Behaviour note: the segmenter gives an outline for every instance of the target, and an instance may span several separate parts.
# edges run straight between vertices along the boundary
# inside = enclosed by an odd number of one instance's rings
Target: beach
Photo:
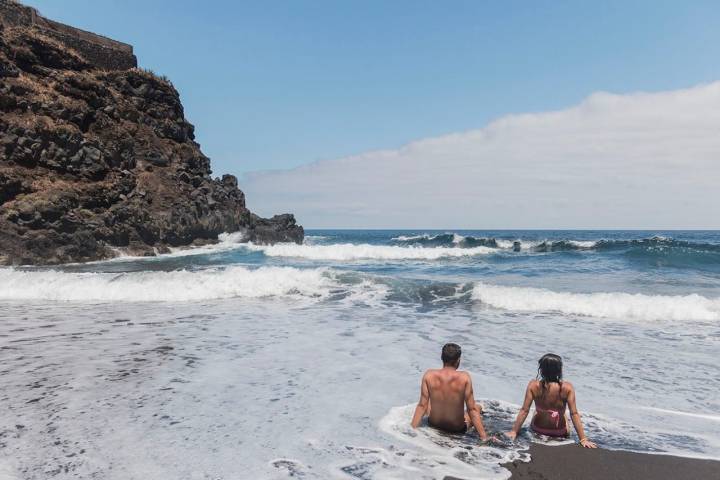
[[[712,61],[720,9],[712,2],[625,2],[610,9],[604,2],[284,2],[185,2],[177,9],[164,2],[0,0],[0,480],[497,480],[720,479],[720,197],[716,191],[720,173],[720,82]]]
[[[572,445],[552,447],[534,444],[529,448],[532,459],[529,463],[523,462],[514,462],[504,466],[512,473],[511,480],[533,480],[542,479],[565,480],[601,480],[614,479],[653,480],[666,479],[705,480],[720,478],[720,462],[713,460],[686,458],[663,455],[652,455],[600,449],[591,450]]]
[[[303,244],[241,245],[229,234],[220,243],[149,258],[121,257],[108,261],[52,267],[0,268],[0,378],[2,385],[0,472],[11,479],[253,478],[356,479],[506,479],[510,473],[504,465],[535,458],[513,470],[550,468],[556,452],[570,451],[568,468],[587,455],[620,457],[619,450],[676,456],[686,472],[696,464],[684,457],[718,458],[720,443],[717,366],[719,339],[720,235],[694,232],[362,231],[309,231]],[[440,366],[440,348],[450,340],[464,348],[460,368],[471,373],[476,398],[485,406],[484,424],[491,434],[510,430],[528,381],[536,377],[538,358],[549,351],[563,355],[565,379],[573,383],[587,436],[607,451],[586,453],[572,446],[541,449],[526,428],[513,446],[481,446],[476,435],[444,435],[427,428],[409,428],[424,370]],[[667,457],[640,455],[652,463]]]

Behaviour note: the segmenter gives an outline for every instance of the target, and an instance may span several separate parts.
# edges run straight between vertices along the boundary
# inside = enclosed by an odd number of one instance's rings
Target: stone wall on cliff
[[[131,45],[45,18],[33,8],[25,6],[13,0],[0,0],[0,24],[6,27],[19,27],[36,28],[44,34],[57,40],[67,47],[71,48],[82,55],[84,59],[97,68],[107,70],[123,70],[137,67],[137,61]]]
[[[303,230],[288,213],[264,220],[249,211],[234,176],[211,177],[210,161],[194,140],[194,127],[186,119],[178,93],[170,82],[142,69],[107,69],[98,65],[85,49],[77,49],[35,25],[0,23],[0,264],[52,264],[102,259],[114,256],[118,249],[134,255],[152,255],[176,247],[216,241],[220,233],[243,231],[245,240],[259,243],[302,242]]]

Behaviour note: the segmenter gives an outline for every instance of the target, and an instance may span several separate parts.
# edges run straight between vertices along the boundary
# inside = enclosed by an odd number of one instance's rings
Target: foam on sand
[[[609,293],[577,293],[559,292],[538,288],[497,286],[479,282],[474,285],[472,296],[475,300],[499,309],[522,312],[559,312],[564,314],[623,319],[627,318],[645,320],[684,320],[711,321],[720,320],[720,298],[710,299],[697,294],[677,296],[633,294],[617,292]]]
[[[382,431],[399,440],[414,447],[406,456],[413,459],[413,465],[422,464],[425,471],[433,471],[438,479],[448,475],[463,478],[507,478],[509,472],[499,465],[519,460],[524,462],[530,459],[527,449],[531,443],[552,446],[570,445],[578,441],[574,431],[568,439],[553,439],[532,433],[527,422],[515,442],[501,445],[480,445],[476,433],[457,435],[445,434],[424,425],[415,430],[409,427],[415,404],[395,407],[381,420],[379,426]],[[587,436],[606,449],[640,452],[666,453],[689,457],[698,456],[692,453],[695,442],[704,442],[703,438],[693,438],[673,430],[667,425],[659,424],[653,428],[645,428],[603,415],[585,411],[583,415],[583,422]],[[484,409],[483,422],[489,435],[509,431],[519,410],[519,405],[499,400],[483,400]],[[703,448],[712,449],[717,441],[711,439]],[[662,449],[648,447],[662,444]]]
[[[463,478],[507,478],[508,472],[500,464],[519,460],[528,461],[530,456],[520,451],[527,446],[524,442],[511,446],[480,445],[476,432],[460,435],[446,434],[425,426],[413,430],[410,426],[415,404],[391,408],[387,415],[380,420],[379,425],[380,430],[406,444],[412,445],[416,450],[410,457],[417,459],[412,463],[436,474],[436,479],[448,475]],[[495,401],[486,401],[483,419],[488,432],[509,430],[518,408],[510,403]]]
[[[495,249],[487,247],[464,248],[444,247],[425,248],[421,247],[388,246],[364,244],[349,244],[351,243],[327,245],[295,244],[285,243],[273,245],[255,245],[249,244],[245,247],[254,251],[262,251],[266,256],[275,257],[290,257],[314,260],[323,260],[346,261],[366,259],[387,260],[436,260],[444,258],[450,258],[465,257],[495,253]]]

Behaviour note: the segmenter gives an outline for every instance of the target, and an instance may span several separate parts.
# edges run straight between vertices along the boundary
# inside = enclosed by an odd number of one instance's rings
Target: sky
[[[720,80],[720,5],[714,1],[374,1],[269,1],[27,0],[45,16],[133,44],[141,66],[169,77],[180,93],[188,120],[196,126],[197,140],[212,161],[214,174],[237,174],[250,207],[263,215],[292,211],[306,227],[399,228],[720,228],[720,201],[711,186],[720,176],[712,159],[718,155],[718,100],[716,80]]]

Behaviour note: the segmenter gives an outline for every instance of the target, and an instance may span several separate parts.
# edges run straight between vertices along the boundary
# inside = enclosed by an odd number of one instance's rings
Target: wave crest
[[[702,253],[720,253],[720,244],[695,242],[659,236],[634,239],[607,239],[587,240],[565,239],[512,239],[502,238],[465,236],[455,233],[426,234],[407,236],[402,235],[390,239],[395,243],[405,246],[439,247],[443,246],[450,247],[471,248],[479,246],[509,250],[519,245],[522,250],[541,253],[546,252],[556,252],[580,250],[613,251],[618,250],[637,250],[656,251],[679,250]]]
[[[125,273],[75,273],[50,270],[44,271],[30,270],[0,269],[0,300],[41,300],[81,302],[148,301],[194,301],[237,297],[254,298],[268,297],[327,298],[338,285],[324,269],[300,269],[288,267],[261,267],[256,269],[234,266],[222,269],[129,272]]]
[[[446,233],[433,235],[427,234],[408,236],[400,236],[392,238],[391,240],[402,245],[412,246],[433,247],[452,246],[462,248],[486,247],[491,248],[501,248],[496,239],[492,238],[465,236],[455,233]],[[512,247],[512,241],[509,246]]]
[[[270,267],[248,268],[241,265],[222,268],[207,268],[199,270],[143,271],[117,273],[95,272],[73,272],[53,270],[19,270],[11,268],[0,269],[0,301],[137,302],[155,301],[168,302],[201,301],[217,299],[277,297],[315,301],[346,301],[376,305],[422,305],[430,308],[467,305],[478,302],[500,310],[531,313],[556,312],[561,314],[631,320],[660,321],[720,321],[720,298],[708,298],[698,294],[680,295],[654,295],[617,292],[603,293],[569,293],[531,287],[500,286],[483,283],[424,282],[407,279],[392,279],[362,273],[321,268]]]
[[[319,245],[304,244],[300,245],[286,243],[271,245],[255,245],[249,244],[245,247],[254,251],[260,251],[269,257],[291,257],[318,260],[350,261],[355,260],[435,260],[445,258],[455,258],[489,254],[494,253],[494,249],[481,246],[473,248],[461,248],[443,247],[427,248],[407,246],[391,246],[347,243],[343,244]]]
[[[472,294],[472,299],[499,309],[520,312],[559,312],[564,314],[623,319],[656,320],[678,320],[713,321],[720,320],[720,299],[709,299],[697,294],[678,296],[650,295],[622,293],[578,293],[556,292],[540,288],[499,286],[476,282]]]

